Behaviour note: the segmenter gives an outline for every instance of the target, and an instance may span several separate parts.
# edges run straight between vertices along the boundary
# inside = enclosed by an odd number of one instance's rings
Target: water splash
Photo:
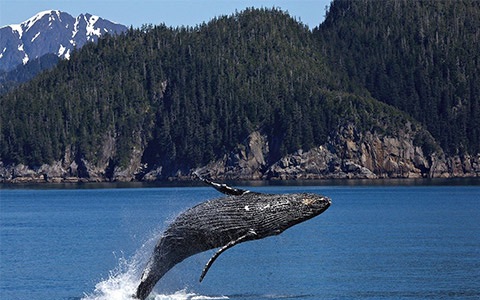
[[[140,273],[138,254],[129,261],[123,258],[120,259],[119,266],[114,270],[110,272],[108,279],[103,280],[96,284],[94,292],[92,294],[88,294],[81,300],[132,300],[139,282],[139,271]]]
[[[144,266],[151,254],[151,250],[161,234],[157,231],[149,240],[139,248],[132,258],[128,259],[124,257],[120,257],[118,267],[111,271],[108,278],[96,284],[94,292],[90,294],[86,294],[81,300],[134,300],[133,296],[140,281],[141,274]],[[147,299],[150,300],[213,300],[230,299],[225,296],[206,296],[187,291],[187,289],[183,289],[170,294],[159,294],[154,291]]]
[[[109,278],[96,284],[95,289],[93,293],[85,296],[82,300],[132,300],[139,282],[140,274],[141,270],[140,265],[141,260],[138,260],[138,254],[134,258],[129,261],[122,258],[118,268],[110,273]],[[185,288],[172,294],[158,294],[154,292],[147,299],[156,300],[212,300],[229,299],[227,296],[206,296],[187,291]]]
[[[169,295],[155,295],[153,299],[156,300],[214,300],[229,299],[228,297],[224,296],[216,297],[199,295],[191,292],[187,292],[186,290],[181,290]]]

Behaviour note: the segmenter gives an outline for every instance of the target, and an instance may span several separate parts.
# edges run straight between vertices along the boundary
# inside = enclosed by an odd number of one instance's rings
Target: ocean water
[[[251,190],[270,193],[309,192],[327,195],[332,198],[332,206],[320,216],[293,227],[278,236],[240,244],[222,254],[213,265],[202,283],[198,280],[205,264],[215,251],[209,251],[194,256],[177,265],[158,282],[151,299],[423,299],[480,299],[480,186],[410,186],[270,186],[250,187]],[[221,195],[209,187],[161,187],[163,188],[0,189],[0,299],[69,300],[126,300],[135,290],[144,266],[159,235],[180,212],[198,203]]]

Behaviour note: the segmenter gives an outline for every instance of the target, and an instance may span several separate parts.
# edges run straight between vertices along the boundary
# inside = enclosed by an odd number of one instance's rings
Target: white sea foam
[[[139,283],[138,266],[137,259],[133,258],[130,262],[124,259],[120,259],[119,267],[115,270],[110,272],[109,278],[96,284],[94,292],[92,294],[88,294],[81,300],[131,300],[133,295],[135,294],[136,287]]]
[[[86,294],[82,300],[129,300],[133,299],[132,294],[133,296],[140,281],[140,277],[143,267],[149,256],[155,242],[159,235],[156,233],[144,244],[137,250],[133,257],[128,259],[120,256],[118,266],[112,271],[110,271],[109,277],[106,279],[101,281],[95,285],[95,291],[91,294]]]
[[[102,281],[96,284],[95,291],[91,294],[86,294],[82,300],[132,300],[139,282],[140,275],[139,266],[137,263],[136,258],[129,262],[121,258],[119,268],[111,273],[108,279]],[[229,299],[227,296],[209,296],[201,295],[183,289],[170,294],[158,294],[154,292],[146,299],[151,300],[214,300]]]
[[[81,300],[132,300],[140,280],[141,274],[145,265],[151,254],[151,250],[158,239],[160,235],[160,231],[156,231],[149,240],[139,248],[132,258],[128,259],[120,257],[118,267],[111,271],[108,278],[97,283],[93,292],[84,296]],[[170,294],[158,294],[154,292],[146,299],[151,300],[211,300],[230,299],[225,296],[207,296],[197,294],[186,289],[182,289]]]
[[[130,272],[126,272],[121,274],[111,275],[110,278],[97,284],[94,293],[90,295],[86,295],[82,300],[132,300],[139,280]],[[146,299],[151,300],[214,300],[229,299],[227,296],[210,296],[200,295],[183,289],[170,294],[158,294],[154,292]]]
[[[214,300],[225,299],[229,299],[228,297],[224,296],[216,297],[210,296],[206,296],[195,294],[197,293],[188,292],[185,290],[181,290],[169,295],[154,295],[154,300]]]

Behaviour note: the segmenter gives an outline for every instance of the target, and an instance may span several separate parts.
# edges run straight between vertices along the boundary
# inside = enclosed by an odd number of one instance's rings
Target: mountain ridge
[[[29,61],[40,57],[49,53],[54,53],[61,58],[69,58],[74,49],[82,47],[85,43],[90,41],[95,42],[101,36],[105,34],[117,34],[126,31],[127,27],[87,13],[74,17],[67,13],[57,10],[48,10],[40,12],[34,16],[19,24],[6,25],[0,28],[0,71],[10,71],[21,64],[25,65]]]

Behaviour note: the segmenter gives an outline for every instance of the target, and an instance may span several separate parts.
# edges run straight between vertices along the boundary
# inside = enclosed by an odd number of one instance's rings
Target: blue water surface
[[[261,186],[249,188],[256,191],[272,193],[309,192],[327,195],[332,198],[332,206],[320,216],[291,228],[278,236],[240,244],[222,254],[214,264],[202,283],[197,282],[203,267],[215,250],[193,256],[175,267],[157,284],[153,298],[158,299],[432,299],[480,299],[480,186]],[[136,285],[158,235],[181,212],[197,203],[222,195],[207,187],[165,187],[159,188],[45,189],[0,189],[0,299],[10,300],[21,299],[51,300],[56,299],[124,299],[114,293],[106,295],[106,290],[124,289],[123,284]],[[130,274],[125,280],[123,274]]]

